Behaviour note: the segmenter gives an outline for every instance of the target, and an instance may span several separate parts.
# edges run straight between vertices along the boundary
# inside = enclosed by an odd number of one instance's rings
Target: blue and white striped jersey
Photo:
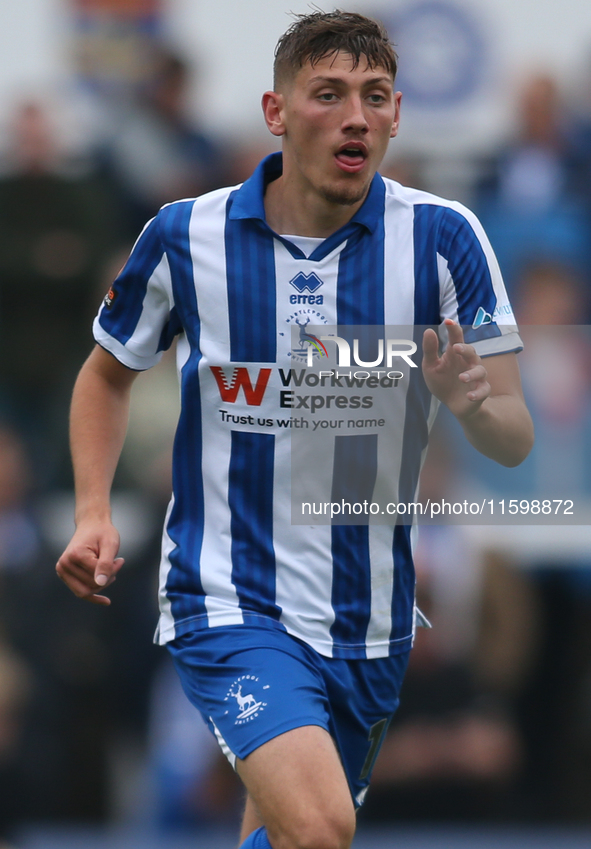
[[[247,622],[288,631],[328,657],[375,658],[407,650],[413,634],[414,582],[409,525],[292,525],[290,490],[290,429],[282,425],[291,411],[279,408],[287,370],[294,365],[289,325],[438,325],[448,316],[473,329],[469,339],[483,355],[519,350],[520,344],[496,260],[478,221],[465,207],[375,176],[366,200],[349,223],[325,240],[291,238],[273,233],[264,220],[264,186],[281,172],[280,153],[266,158],[245,184],[165,206],[143,231],[94,323],[95,340],[130,369],[151,368],[178,335],[177,353],[181,384],[181,412],[174,445],[173,494],[165,522],[160,573],[160,620],[156,639],[162,644],[193,629]],[[435,403],[422,382],[417,381],[416,397],[387,445],[389,466],[399,476],[399,500],[414,498]]]

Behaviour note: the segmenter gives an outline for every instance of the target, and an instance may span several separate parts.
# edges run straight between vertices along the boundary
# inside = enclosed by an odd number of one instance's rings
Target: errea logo
[[[297,290],[298,294],[294,294],[290,295],[290,304],[317,304],[319,305],[323,303],[323,295],[319,294],[315,294],[324,283],[314,271],[307,275],[300,271],[293,279],[288,282]],[[306,290],[311,294],[304,294]]]
[[[307,289],[311,293],[315,293],[323,284],[323,282],[314,271],[307,275],[306,276],[303,272],[299,272],[289,283],[301,294]]]

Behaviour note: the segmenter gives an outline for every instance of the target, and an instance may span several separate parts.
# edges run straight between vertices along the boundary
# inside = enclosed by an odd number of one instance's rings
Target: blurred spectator
[[[587,319],[590,313],[591,291],[582,277],[572,266],[555,261],[534,261],[525,266],[517,283],[514,303],[516,318],[520,327],[525,325],[554,326],[580,325],[587,324]]]
[[[90,320],[97,308],[96,285],[97,274],[114,242],[114,213],[104,189],[93,174],[68,170],[69,163],[62,155],[49,117],[41,103],[28,103],[21,106],[15,115],[6,166],[8,171],[0,180],[0,409],[14,421],[35,447],[39,470],[48,478],[58,460],[65,457],[66,410],[74,376],[92,347]]]
[[[261,160],[268,155],[278,149],[278,145],[274,139],[265,137],[261,139],[242,140],[232,151],[232,159],[229,168],[227,185],[232,185],[241,183],[250,177]]]
[[[404,186],[411,186],[418,189],[428,191],[428,187],[424,183],[423,175],[424,161],[421,157],[408,155],[402,158],[398,155],[394,157],[389,155],[380,170],[380,174],[385,177],[392,179],[400,183]]]
[[[591,53],[587,57],[585,72],[580,76],[573,104],[575,117],[573,132],[574,167],[574,176],[576,183],[585,199],[588,211],[591,217]]]
[[[30,503],[31,469],[22,442],[14,432],[0,423],[0,837],[8,835],[15,824],[31,813],[39,799],[37,795],[37,756],[29,758],[31,742],[39,744],[43,737],[43,732],[38,736],[33,729],[36,701],[40,694],[40,680],[30,654],[31,643],[40,640],[37,632],[38,592],[29,593],[46,554],[40,530]],[[44,745],[34,745],[40,756],[44,751]]]
[[[11,643],[12,631],[9,620],[3,616],[0,631],[0,848],[3,838],[9,837],[13,828],[27,811],[27,793],[26,770],[22,763],[22,737],[32,686],[31,670]],[[0,429],[0,611],[5,612],[7,575],[18,573],[30,569],[39,553],[39,538],[34,522],[24,507],[23,501],[28,484],[29,476],[21,444],[14,434],[5,429]]]
[[[100,153],[107,174],[117,189],[126,212],[131,235],[134,239],[140,230],[163,204],[180,198],[196,196],[226,184],[227,154],[221,144],[188,118],[186,112],[186,98],[190,77],[190,70],[186,62],[174,53],[160,47],[154,51],[152,72],[140,94],[134,99],[121,102],[112,101],[106,105],[112,124],[111,130],[105,139]]]
[[[48,511],[32,489],[33,471],[22,441],[9,427],[0,425],[0,838],[18,821],[71,819],[81,821],[103,821],[111,812],[111,779],[131,745],[145,749],[148,693],[159,650],[150,643],[157,617],[154,588],[161,522],[144,504],[140,511],[145,530],[134,551],[121,536],[128,563],[117,584],[113,607],[107,611],[79,603],[55,578],[56,545],[52,544],[44,522],[46,512],[54,532],[58,510]],[[54,508],[59,502],[54,492],[46,501]],[[127,748],[114,744],[124,739]]]
[[[28,508],[28,499],[32,481],[32,474],[22,443],[15,433],[9,429],[0,425],[0,573],[16,572],[28,569],[39,555],[41,544],[39,532],[35,521]]]
[[[523,90],[518,105],[518,135],[490,165],[488,176],[483,179],[478,191],[476,209],[494,247],[510,293],[514,291],[517,279],[525,264],[534,260],[553,260],[567,262],[586,272],[591,254],[589,243],[589,216],[583,193],[576,178],[575,157],[572,140],[573,126],[566,113],[555,79],[546,75],[539,75],[531,78]]]

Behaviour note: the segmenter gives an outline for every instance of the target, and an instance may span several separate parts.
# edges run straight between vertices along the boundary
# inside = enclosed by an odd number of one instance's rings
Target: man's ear
[[[285,132],[285,127],[283,119],[284,96],[278,92],[268,91],[263,94],[262,101],[262,107],[265,121],[270,132],[276,136],[282,136]]]
[[[394,96],[395,104],[395,111],[394,118],[391,131],[390,138],[394,138],[398,133],[400,118],[400,109],[402,96],[401,92],[395,92]]]

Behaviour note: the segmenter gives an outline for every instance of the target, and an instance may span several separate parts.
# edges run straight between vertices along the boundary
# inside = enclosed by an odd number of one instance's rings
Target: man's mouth
[[[342,146],[335,155],[337,162],[342,169],[352,173],[362,169],[367,157],[367,151],[366,146],[362,143],[353,143]]]

